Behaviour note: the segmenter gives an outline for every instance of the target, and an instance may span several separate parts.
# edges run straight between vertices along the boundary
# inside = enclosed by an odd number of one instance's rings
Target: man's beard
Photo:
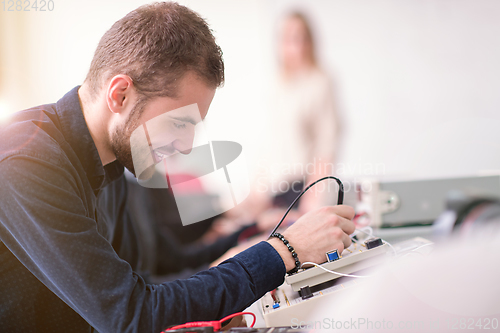
[[[140,98],[133,108],[127,120],[124,125],[116,129],[111,135],[110,140],[111,148],[118,162],[120,163],[132,173],[136,177],[131,150],[130,138],[132,133],[140,124],[139,119],[146,105],[146,98]]]

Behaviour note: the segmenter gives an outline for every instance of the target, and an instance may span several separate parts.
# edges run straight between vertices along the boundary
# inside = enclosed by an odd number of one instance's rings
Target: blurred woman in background
[[[257,180],[275,195],[274,203],[278,206],[287,206],[300,192],[304,186],[324,176],[334,174],[335,169],[334,165],[339,131],[332,84],[328,76],[318,64],[315,51],[314,39],[307,19],[301,12],[292,12],[285,17],[281,26],[278,45],[279,57],[279,72],[278,83],[273,96],[273,104],[270,113],[270,119],[275,136],[267,146],[266,160],[261,163],[264,167]],[[331,186],[332,191],[327,191],[325,183],[320,183],[302,197],[299,208],[302,213],[318,206],[333,203],[335,199],[335,186]]]

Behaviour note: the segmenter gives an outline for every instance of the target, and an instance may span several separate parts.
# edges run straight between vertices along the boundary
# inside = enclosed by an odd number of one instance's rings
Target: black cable
[[[460,229],[460,228],[462,224],[468,216],[473,210],[481,205],[486,204],[493,204],[498,201],[494,199],[485,198],[482,198],[478,199],[474,199],[469,202],[462,207],[457,211],[457,215],[453,229]]]
[[[290,211],[303,194],[316,184],[320,182],[321,181],[328,179],[335,179],[339,186],[339,188],[337,204],[340,205],[343,203],[344,191],[343,183],[338,178],[331,176],[327,176],[320,179],[319,179],[312,183],[303,190],[292,203],[289,207],[280,221],[276,226],[272,232],[271,231],[270,237],[273,235],[280,226]]]

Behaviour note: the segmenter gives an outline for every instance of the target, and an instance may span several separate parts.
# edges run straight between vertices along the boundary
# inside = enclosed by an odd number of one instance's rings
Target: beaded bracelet
[[[288,240],[286,240],[282,234],[275,232],[269,237],[276,237],[282,241],[291,253],[295,261],[295,267],[287,273],[290,274],[292,274],[297,272],[301,266],[301,264],[298,258],[298,256],[294,248],[290,245]]]

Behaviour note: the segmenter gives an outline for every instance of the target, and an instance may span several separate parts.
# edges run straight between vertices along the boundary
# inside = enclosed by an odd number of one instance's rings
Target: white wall
[[[413,1],[383,0],[319,1],[307,1],[308,12],[316,18],[315,23],[323,43],[320,49],[323,61],[333,74],[338,86],[345,130],[341,161],[354,166],[362,166],[368,163],[384,163],[387,174],[409,177],[473,174],[482,170],[500,169],[500,57],[500,0],[417,0]],[[276,11],[295,6],[293,1],[280,1]]]
[[[314,18],[314,27],[318,35],[320,58],[336,82],[344,133],[339,162],[346,163],[358,174],[363,174],[368,164],[385,165],[379,171],[388,175],[415,177],[472,174],[485,170],[500,169],[500,93],[500,0],[314,0],[306,2],[251,0],[242,1],[220,0],[179,1],[202,14],[212,26],[225,55],[227,80],[225,87],[217,93],[207,120],[212,139],[230,139],[243,143],[250,156],[256,156],[260,148],[258,144],[266,117],[270,83],[275,71],[274,41],[276,30],[276,20],[283,11],[298,4]],[[118,19],[137,6],[148,2],[140,1],[55,0],[54,12],[24,12],[23,51],[23,75],[11,71],[3,79],[0,94],[15,109],[55,101],[74,86],[83,81],[99,38]],[[3,27],[11,19],[4,12],[0,18]],[[16,87],[16,93],[6,93],[5,84]],[[16,85],[16,77],[25,77],[26,72],[29,78]],[[11,26],[2,33],[9,34],[18,26]],[[3,61],[2,68],[10,66]]]

